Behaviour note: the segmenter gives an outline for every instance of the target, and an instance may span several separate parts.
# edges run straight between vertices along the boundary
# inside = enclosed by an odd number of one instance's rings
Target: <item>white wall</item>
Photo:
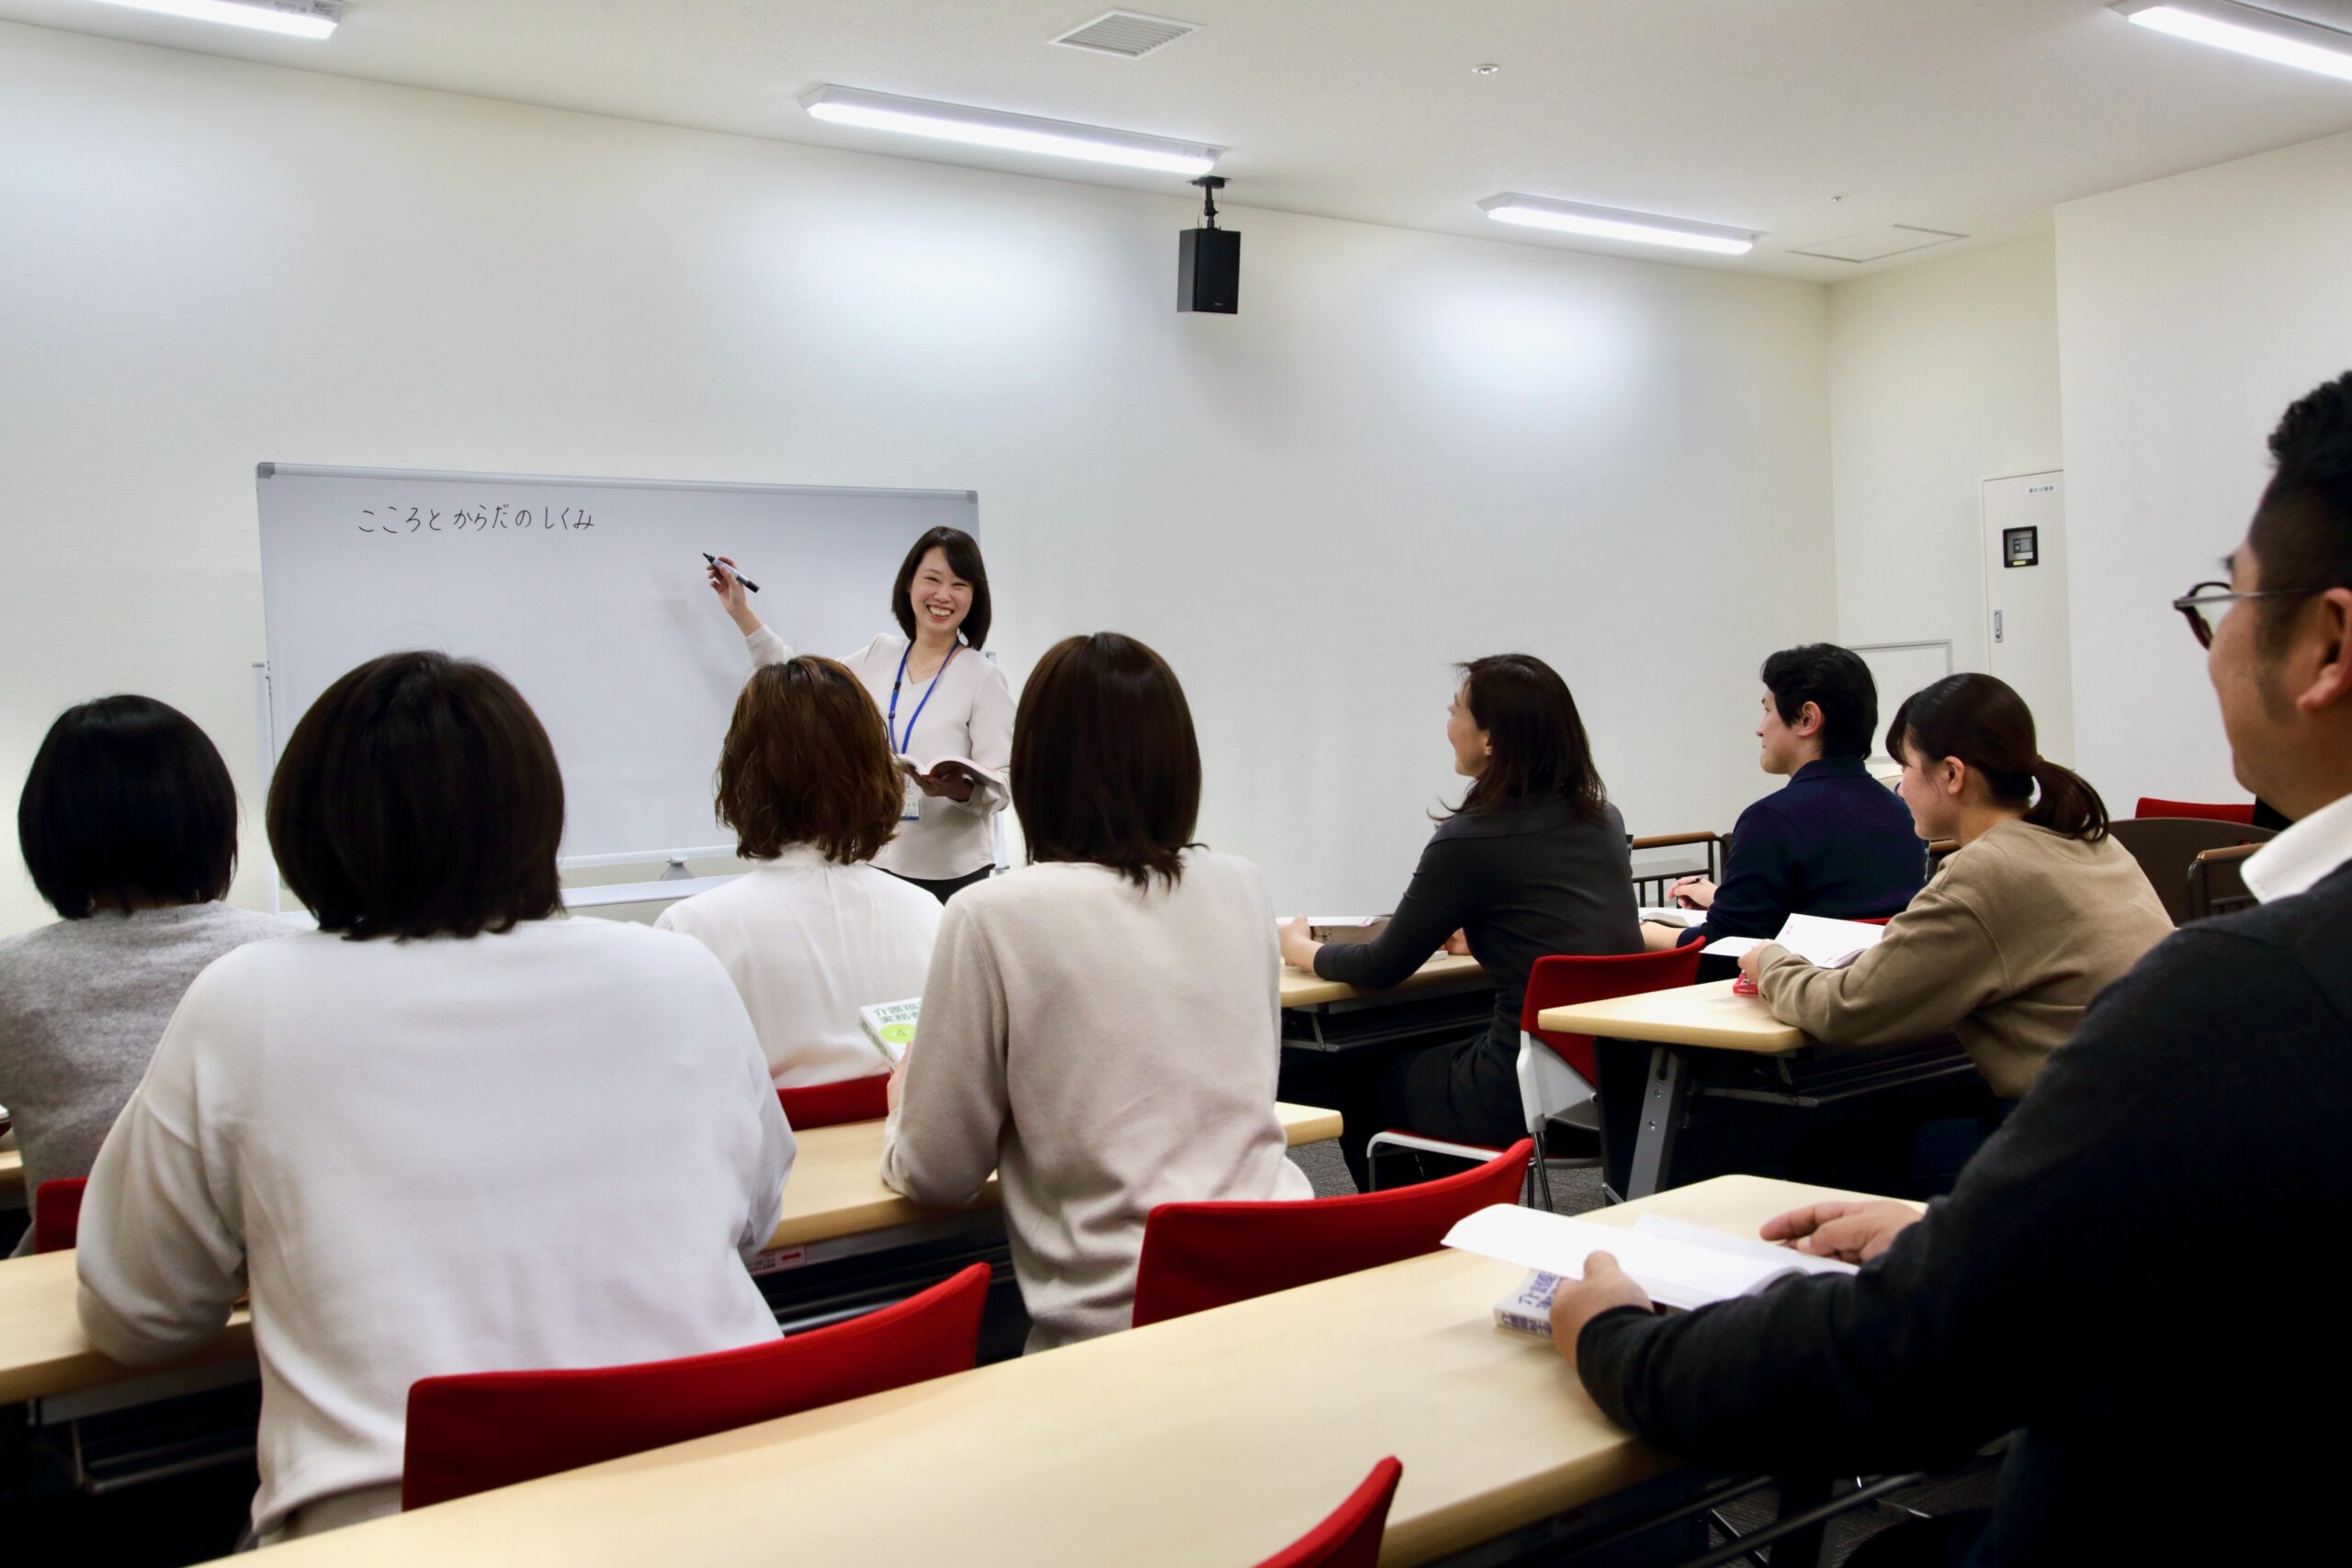
[[[2241,799],[2199,649],[2168,603],[2198,580],[2219,576],[2215,559],[2235,546],[2268,472],[2266,437],[2289,402],[2352,365],[2352,135],[2343,135],[2064,205],[2056,216],[2077,732],[2083,767],[2121,810],[2140,794],[2209,800]]]
[[[1188,318],[1172,310],[1175,238],[1191,201],[706,134],[379,85],[0,24],[0,779],[12,791],[56,710],[107,689],[141,689],[186,707],[223,746],[260,831],[247,667],[263,654],[252,489],[256,460],[978,489],[1009,670],[1069,631],[1114,626],[1159,645],[1188,683],[1209,765],[1204,837],[1264,864],[1282,907],[1388,908],[1450,781],[1441,732],[1451,660],[1518,646],[1555,660],[1579,691],[1605,773],[1636,831],[1724,825],[1753,792],[1750,673],[1765,650],[1833,632],[1824,292],[1816,287],[1263,212],[1238,211],[1246,263],[1239,319]],[[45,917],[14,864],[0,875],[0,931]]]
[[[1956,669],[1984,669],[1986,658],[1979,488],[1984,479],[2062,468],[2054,241],[2047,233],[1835,285],[1829,291],[1831,440],[1839,633],[1849,644],[1951,638]],[[1881,693],[1883,718],[1905,693]]]

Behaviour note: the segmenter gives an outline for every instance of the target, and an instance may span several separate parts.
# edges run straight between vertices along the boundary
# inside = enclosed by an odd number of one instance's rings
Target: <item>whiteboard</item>
[[[1860,657],[1871,671],[1878,700],[1878,722],[1871,738],[1872,761],[1888,758],[1883,747],[1885,729],[1901,703],[1920,689],[1953,672],[1953,645],[1950,639],[1849,646],[1849,650]]]
[[[906,550],[929,527],[949,525],[978,536],[976,492],[835,489],[261,465],[256,481],[267,664],[266,744],[271,762],[316,696],[353,666],[388,651],[424,648],[489,662],[516,684],[549,732],[566,787],[565,863],[610,864],[732,852],[732,840],[714,818],[712,779],[734,701],[750,671],[742,639],[707,589],[702,552],[731,556],[761,588],[752,604],[797,650],[842,657],[895,626],[889,593]]]

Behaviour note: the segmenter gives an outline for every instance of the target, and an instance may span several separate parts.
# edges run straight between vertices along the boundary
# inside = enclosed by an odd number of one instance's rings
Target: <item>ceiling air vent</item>
[[[1967,238],[1962,234],[1909,225],[1897,224],[1792,249],[1790,254],[1855,264],[1867,263]]]
[[[1141,14],[1114,10],[1078,28],[1050,40],[1051,44],[1136,60],[1197,30],[1202,25]]]

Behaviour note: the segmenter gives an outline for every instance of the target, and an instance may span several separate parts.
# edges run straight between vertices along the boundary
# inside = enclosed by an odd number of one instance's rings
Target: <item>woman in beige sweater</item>
[[[1965,672],[1938,681],[1905,701],[1887,731],[1888,750],[1904,763],[1899,789],[1922,839],[1956,839],[1961,845],[1875,946],[1844,969],[1818,969],[1774,943],[1752,951],[1741,962],[1775,1016],[1828,1044],[1863,1046],[1910,1043],[1948,1031],[1955,1032],[1998,1100],[1973,1140],[1962,1140],[1951,1174],[2028,1089],[2051,1053],[2068,1041],[2090,1001],[2173,930],[2168,917],[2135,860],[2108,834],[2105,806],[2086,780],[2038,754],[2031,714],[2013,689],[1990,675]]]
[[[924,1206],[962,1206],[998,1171],[1016,1274],[1034,1326],[1029,1349],[1049,1348],[1128,1327],[1144,1221],[1153,1205],[1173,1201],[1311,1198],[1311,1184],[1288,1160],[1274,1102],[1279,1055],[1278,965],[1272,906],[1261,874],[1249,862],[1192,844],[1203,775],[1190,713],[1174,674],[1152,649],[1118,634],[1100,633],[1058,643],[1037,665],[1022,693],[1011,746],[1010,791],[1033,864],[963,889],[944,908],[915,1038],[891,1087],[881,1174],[892,1188]]]

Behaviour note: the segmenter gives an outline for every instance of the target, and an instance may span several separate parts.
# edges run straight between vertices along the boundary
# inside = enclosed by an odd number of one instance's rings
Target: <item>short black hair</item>
[[[944,550],[950,571],[972,586],[971,604],[959,629],[965,641],[975,649],[983,648],[991,623],[991,601],[983,559],[977,543],[968,533],[942,525],[927,531],[915,541],[903,560],[892,590],[892,610],[897,622],[910,640],[916,636],[916,623],[910,598],[912,579],[924,557],[933,548]]]
[[[1100,632],[1066,638],[1046,652],[1024,683],[1016,713],[1009,773],[1011,796],[1032,862],[1082,862],[1105,865],[1146,889],[1155,875],[1174,886],[1196,824],[1204,773],[1195,731],[1182,685],[1167,662],[1149,647],[1118,633]]]
[[[556,861],[565,804],[560,770],[545,730],[517,689],[489,666],[425,650],[387,654],[346,672],[317,699],[296,726],[272,779],[266,812],[269,840],[286,882],[326,930],[354,939],[481,935],[556,914],[561,906]]]
[[[2249,530],[2249,540],[2259,561],[2261,589],[2321,591],[2352,585],[2352,372],[2313,389],[2289,408],[2268,441],[2277,466]],[[2275,599],[2261,602],[2263,641],[2275,651],[2307,600]]]
[[[1806,702],[1815,703],[1823,716],[1818,735],[1824,758],[1863,758],[1868,756],[1878,716],[1877,692],[1869,666],[1857,655],[1839,646],[1817,642],[1776,652],[1765,660],[1759,672],[1783,724],[1795,725]]]
[[[179,710],[148,696],[118,694],[70,707],[55,720],[37,751],[21,794],[17,819],[20,851],[40,894],[67,920],[84,919],[101,908],[203,903],[225,897],[236,860],[237,801],[228,770],[209,738]]]

